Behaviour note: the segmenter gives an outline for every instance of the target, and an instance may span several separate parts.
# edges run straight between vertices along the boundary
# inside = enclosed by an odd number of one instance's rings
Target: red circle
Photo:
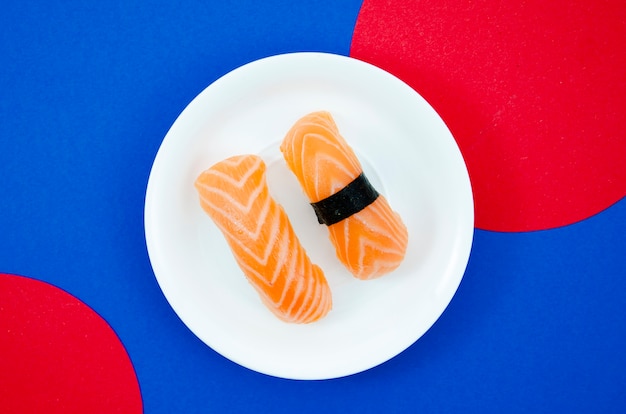
[[[139,386],[131,361],[115,333],[107,323],[89,307],[66,292],[44,282],[20,276],[0,274],[0,411],[6,413],[141,413],[143,409]]]
[[[475,199],[476,227],[484,229],[502,231],[524,231],[552,228],[577,222],[605,209],[626,195],[626,49],[626,8],[620,0],[597,2],[553,2],[542,0],[496,2],[448,0],[399,1],[365,0],[357,20],[350,55],[382,67],[407,82],[431,103],[450,128],[467,163]]]

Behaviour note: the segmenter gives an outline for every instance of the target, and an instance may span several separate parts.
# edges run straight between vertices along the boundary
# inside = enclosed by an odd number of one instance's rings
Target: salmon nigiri
[[[227,241],[238,264],[267,307],[279,318],[287,322],[306,323],[316,321],[328,313],[332,306],[331,291],[322,270],[311,262],[295,233],[284,210],[271,196],[266,181],[266,166],[260,157],[253,155],[240,155],[223,160],[200,174],[195,183],[200,199],[201,206],[222,232]]]
[[[408,232],[400,216],[392,210],[384,196],[377,193],[365,178],[361,165],[355,154],[341,135],[330,113],[323,111],[308,114],[297,121],[288,132],[280,147],[287,164],[296,177],[317,213],[319,222],[328,225],[329,235],[339,259],[356,278],[363,279],[372,279],[390,272],[397,268],[404,258],[408,241]],[[320,215],[318,205],[329,202],[331,213],[339,218],[327,221]],[[347,214],[342,214],[342,209],[347,209]]]

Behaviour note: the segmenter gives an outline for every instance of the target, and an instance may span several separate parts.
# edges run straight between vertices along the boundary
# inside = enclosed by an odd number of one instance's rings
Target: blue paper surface
[[[285,52],[321,51],[347,55],[361,1],[317,1],[295,2],[273,0],[268,2],[57,2],[19,2],[2,5],[0,49],[0,272],[26,275],[56,285],[88,304],[112,326],[127,350],[136,371],[146,413],[255,412],[588,412],[617,413],[626,411],[626,258],[626,203],[624,199],[588,220],[558,229],[526,233],[500,233],[477,230],[468,269],[453,302],[429,332],[406,351],[381,366],[347,378],[310,382],[279,379],[259,374],[228,361],[198,340],[175,315],[158,287],[147,256],[143,228],[143,205],[148,176],[156,151],[172,123],[188,103],[209,84],[232,69],[258,58]]]

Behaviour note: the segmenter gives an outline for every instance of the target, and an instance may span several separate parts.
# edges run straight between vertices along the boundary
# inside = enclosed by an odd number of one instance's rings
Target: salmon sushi
[[[321,224],[326,224],[338,258],[355,277],[364,280],[376,278],[395,270],[404,259],[408,241],[408,231],[400,216],[392,210],[387,200],[375,190],[367,180],[357,156],[341,135],[331,114],[325,111],[321,111],[308,114],[297,121],[287,133],[280,147],[282,153],[289,168],[295,175],[313,207]]]
[[[262,159],[255,155],[240,155],[219,162],[200,174],[195,183],[201,206],[222,232],[239,266],[266,306],[281,320],[294,323],[309,323],[320,319],[328,313],[332,305],[331,291],[321,268],[312,263],[296,235],[284,210],[271,196],[266,181],[266,166]]]

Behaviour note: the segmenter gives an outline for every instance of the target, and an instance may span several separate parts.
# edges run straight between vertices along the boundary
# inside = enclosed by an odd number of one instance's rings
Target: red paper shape
[[[420,0],[400,1],[365,0],[357,20],[351,48],[351,56],[370,62],[398,76],[419,92],[440,114],[455,137],[467,164],[475,198],[476,227],[495,231],[524,231],[553,228],[577,222],[605,209],[626,195],[626,10],[622,0],[558,2],[541,0],[517,1]]]
[[[0,274],[0,412],[8,414],[48,413],[142,413],[143,409],[139,385],[131,362],[121,342],[109,325],[96,313],[81,301],[62,290],[44,282],[24,277],[5,274]]]

